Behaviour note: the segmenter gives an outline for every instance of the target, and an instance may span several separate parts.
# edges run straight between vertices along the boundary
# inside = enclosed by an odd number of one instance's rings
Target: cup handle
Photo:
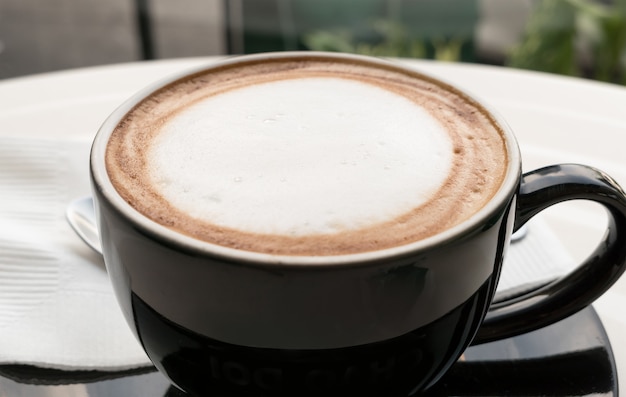
[[[620,186],[609,176],[603,172],[587,166],[572,164],[563,164],[546,167],[527,173],[522,176],[517,203],[514,230],[517,230],[536,214],[548,207],[563,201],[579,199],[595,201],[607,208],[609,221],[605,235],[593,253],[578,267],[566,275],[524,294],[492,304],[472,344],[480,344],[514,336],[541,328],[556,322],[582,309],[590,304],[616,282],[626,268],[626,195]]]

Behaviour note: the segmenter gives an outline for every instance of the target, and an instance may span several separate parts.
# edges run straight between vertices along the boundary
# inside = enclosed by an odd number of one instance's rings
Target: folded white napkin
[[[90,250],[74,233],[68,225],[64,216],[67,203],[78,195],[84,195],[89,193],[88,168],[89,140],[67,141],[1,137],[0,143],[0,364],[27,364],[35,366],[67,370],[80,369],[114,371],[149,365],[149,360],[127,326],[117,305],[101,257]]]
[[[88,159],[91,138],[67,140],[48,140],[32,138],[0,137],[0,366],[19,365],[67,371],[123,371],[135,368],[150,368],[149,361],[123,319],[108,280],[102,258],[93,252],[73,233],[64,216],[67,203],[76,197],[89,194]],[[522,242],[513,244],[505,264],[500,286],[501,290],[552,277],[569,269],[573,262],[548,227],[539,221],[534,221]]]

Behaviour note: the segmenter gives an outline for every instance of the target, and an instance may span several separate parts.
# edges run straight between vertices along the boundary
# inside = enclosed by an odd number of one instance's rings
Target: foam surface
[[[406,69],[382,62],[318,54],[314,55],[289,55],[230,62],[184,77],[151,93],[120,119],[107,144],[106,171],[120,196],[144,216],[174,231],[202,241],[234,249],[284,255],[338,255],[379,250],[422,240],[463,222],[482,208],[499,188],[506,173],[507,149],[499,126],[482,106],[453,88]]]
[[[318,78],[312,77],[265,83],[241,88],[208,98],[182,111],[168,121],[154,140],[147,157],[148,165],[155,188],[172,205],[195,218],[218,225],[250,232],[300,236],[357,229],[395,218],[428,201],[447,179],[452,163],[452,143],[447,133],[434,117],[416,104],[404,97],[370,84],[341,78]]]

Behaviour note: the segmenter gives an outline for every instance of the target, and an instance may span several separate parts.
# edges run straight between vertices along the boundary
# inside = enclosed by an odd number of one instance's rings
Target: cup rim
[[[501,211],[503,205],[510,201],[518,187],[521,170],[521,155],[517,141],[510,127],[500,114],[489,105],[465,89],[438,77],[434,77],[415,68],[410,67],[397,61],[353,54],[310,51],[284,51],[286,52],[265,53],[227,57],[216,62],[181,71],[151,84],[138,91],[115,109],[104,121],[97,132],[92,144],[90,156],[90,175],[92,179],[92,188],[97,190],[116,210],[132,223],[153,235],[170,243],[182,250],[190,251],[195,253],[258,266],[278,267],[299,265],[312,266],[354,266],[402,257],[417,252],[422,252],[460,239],[482,228],[484,221]],[[409,72],[419,77],[428,79],[467,98],[486,110],[499,128],[504,138],[507,155],[507,171],[500,187],[485,206],[461,223],[427,238],[403,245],[373,251],[336,255],[311,256],[271,254],[230,248],[200,240],[172,230],[146,217],[124,200],[110,181],[105,167],[105,153],[108,140],[118,122],[147,96],[183,78],[231,64],[270,59],[282,59],[294,57],[311,57],[353,60]]]

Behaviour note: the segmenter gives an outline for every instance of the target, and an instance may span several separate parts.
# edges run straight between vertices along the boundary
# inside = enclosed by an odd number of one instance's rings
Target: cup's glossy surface
[[[175,384],[192,394],[205,395],[215,393],[309,395],[330,394],[409,394],[435,381],[452,365],[470,343],[483,319],[495,290],[504,251],[513,225],[511,202],[503,203],[497,212],[479,230],[470,230],[461,238],[397,258],[383,258],[374,262],[345,266],[261,268],[199,255],[163,241],[136,227],[119,213],[96,191],[96,199],[107,267],[124,313],[152,361]],[[347,343],[343,346],[313,347],[305,341],[299,348],[286,327],[292,326],[295,334],[303,334],[301,319],[303,315],[316,316],[319,328],[338,328],[337,335],[353,332],[352,341],[375,334],[370,330],[351,327],[349,319],[342,325],[339,317],[369,318],[373,327],[385,329],[386,325],[400,324],[399,319],[406,318],[405,324],[415,324],[420,312],[435,318],[407,331],[394,330],[394,336],[361,343]],[[240,324],[239,337],[249,336],[249,342],[232,343],[215,337],[205,330],[190,329],[163,313],[171,306],[182,312],[194,313],[209,323]],[[276,346],[258,346],[253,343],[262,339],[256,334],[272,328]],[[447,291],[449,302],[461,301],[448,309],[446,300],[434,298],[434,291]],[[177,299],[176,293],[191,296],[192,303]],[[211,314],[216,305],[222,310],[226,318]],[[336,342],[338,338],[318,338],[316,344],[328,341]],[[445,273],[464,269],[457,278]],[[253,298],[264,293],[272,297],[269,303],[267,297]],[[283,316],[272,325],[276,315],[273,310]],[[344,306],[346,301],[354,303],[351,309]]]
[[[407,395],[422,388],[437,377],[451,365],[469,343],[479,324],[494,283],[490,279],[469,301],[431,324],[396,338],[367,345],[333,349],[301,350],[290,350],[244,347],[220,342],[186,330],[165,319],[149,307],[138,296],[132,295],[133,310],[140,340],[158,369],[165,374],[177,385],[194,395],[316,395]]]

